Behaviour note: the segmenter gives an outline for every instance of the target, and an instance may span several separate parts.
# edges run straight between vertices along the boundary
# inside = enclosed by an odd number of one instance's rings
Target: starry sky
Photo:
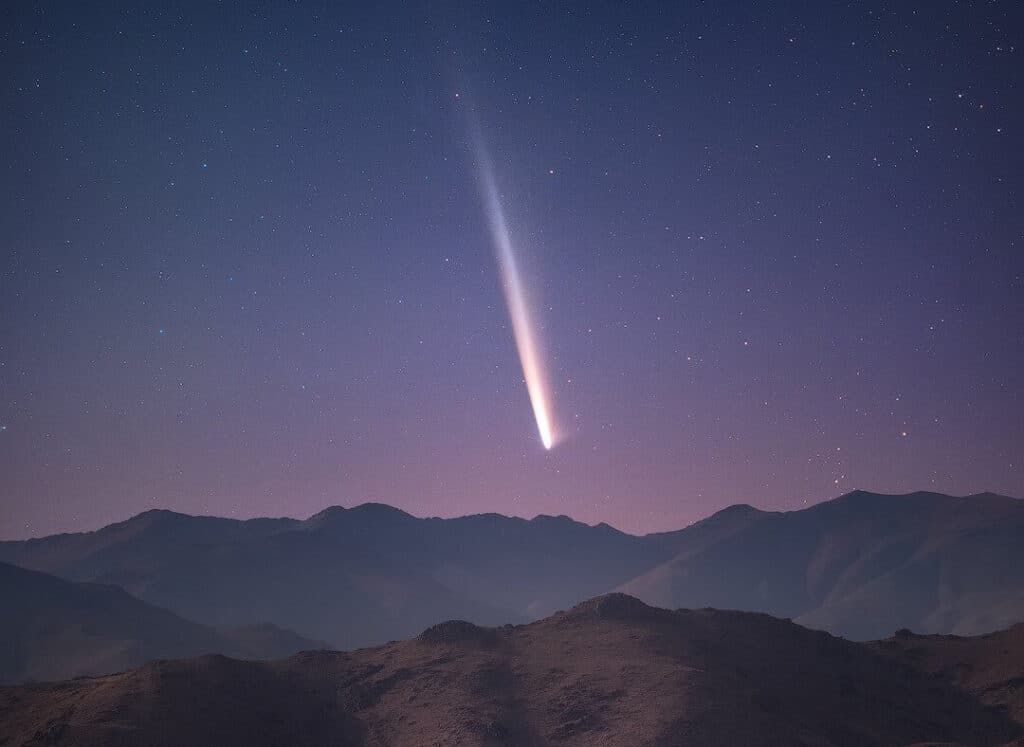
[[[0,538],[92,529],[153,507],[230,516],[309,515],[329,505],[379,500],[420,515],[559,513],[640,533],[677,528],[735,502],[788,511],[853,490],[1024,493],[1024,90],[1024,10],[1013,0],[985,2],[482,2],[12,2],[0,9],[0,133]],[[475,113],[485,134],[543,346],[561,442],[546,452],[538,441],[475,176],[468,115]]]

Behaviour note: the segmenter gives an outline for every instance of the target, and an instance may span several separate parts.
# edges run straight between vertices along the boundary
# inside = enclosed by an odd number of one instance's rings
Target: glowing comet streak
[[[499,197],[491,161],[478,129],[475,135],[476,154],[479,171],[479,183],[490,229],[496,249],[497,259],[506,301],[515,340],[530,400],[540,437],[545,449],[550,450],[554,443],[555,436],[552,423],[550,389],[535,333],[504,212]]]

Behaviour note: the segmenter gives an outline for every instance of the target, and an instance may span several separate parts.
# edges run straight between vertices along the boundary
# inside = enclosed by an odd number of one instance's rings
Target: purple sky
[[[1014,2],[825,5],[808,1],[768,5],[733,1],[701,4],[598,5],[583,13],[558,3],[388,4],[357,11],[336,3],[266,3],[257,12],[225,3],[105,3],[102,9],[17,1],[0,12],[5,149],[0,182],[0,538],[95,528],[152,507],[234,516],[309,515],[328,505],[380,501],[423,515],[563,513],[635,532],[675,529],[734,502],[790,510],[852,490],[1024,493],[1024,169],[1021,11]],[[471,97],[479,112],[546,349],[556,421],[568,438],[546,453],[537,438],[476,184],[465,107]]]

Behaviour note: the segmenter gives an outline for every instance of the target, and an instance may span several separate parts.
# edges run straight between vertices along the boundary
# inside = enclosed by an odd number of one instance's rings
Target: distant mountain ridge
[[[856,491],[796,512],[747,512],[727,523],[714,540],[701,545],[685,541],[676,557],[618,587],[651,603],[669,607],[702,605],[756,610],[793,618],[805,625],[860,640],[884,637],[899,628],[938,633],[976,634],[1002,628],[1024,619],[1024,501],[988,493],[959,498],[926,492],[889,496]]]
[[[904,635],[878,643],[857,644],[762,614],[705,609],[672,611],[654,608],[623,594],[610,593],[529,625],[486,628],[458,619],[436,624],[409,640],[350,652],[314,651],[276,662],[238,661],[220,656],[152,663],[131,671],[92,680],[0,688],[0,734],[13,744],[194,744],[249,745],[309,744],[368,745],[605,745],[613,747],[697,744],[708,747],[800,745],[804,747],[887,747],[891,745],[1009,747],[1024,738],[1024,641],[1018,628],[973,639]]]
[[[240,658],[283,658],[302,650],[320,648],[325,646],[268,623],[220,631],[185,619],[173,613],[138,600],[119,587],[88,583],[74,583],[46,574],[0,563],[0,599],[3,603],[3,613],[0,617],[0,682],[65,679],[121,671],[157,658],[182,658],[217,652]]]
[[[637,537],[602,524],[593,527],[565,517],[540,516],[530,520],[487,514],[448,519],[420,518],[383,504],[328,508],[307,519],[257,519],[242,521],[153,510],[94,532],[0,543],[0,560],[73,580],[116,584],[143,600],[210,626],[232,626],[262,619],[347,649],[407,637],[441,620],[456,617],[491,626],[535,619],[599,594],[618,589],[665,608],[715,607],[765,612],[856,639],[882,638],[899,628],[938,633],[980,634],[1024,619],[1024,501],[985,493],[960,499],[931,492],[892,496],[857,491],[799,511],[771,512],[736,504],[681,530]]]

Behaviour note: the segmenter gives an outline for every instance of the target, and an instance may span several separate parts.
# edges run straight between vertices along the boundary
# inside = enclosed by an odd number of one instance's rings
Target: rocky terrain
[[[150,745],[201,744],[470,745],[814,745],[1008,745],[1024,736],[1020,700],[1022,647],[1020,628],[979,639],[924,637],[907,634],[879,643],[854,643],[761,614],[706,609],[669,611],[653,608],[624,594],[598,597],[532,624],[487,628],[456,620],[432,626],[414,639],[351,652],[316,651],[273,662],[239,661],[216,655],[181,661],[157,661],[127,672],[94,679],[0,688],[0,744]]]

